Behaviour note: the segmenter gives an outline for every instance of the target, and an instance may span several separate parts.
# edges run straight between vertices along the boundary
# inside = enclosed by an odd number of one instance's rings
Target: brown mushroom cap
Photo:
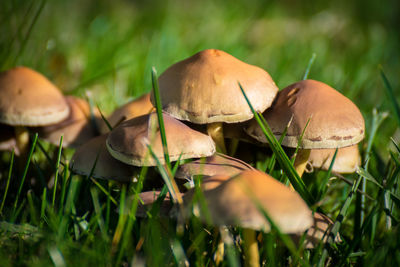
[[[226,53],[220,50],[212,49],[206,49],[192,56],[169,67],[159,78],[160,95],[164,111],[181,120],[186,120],[194,123],[203,124],[215,122],[227,122],[231,123],[245,121],[250,119],[254,116],[247,103],[238,86],[238,82],[240,82],[252,104],[256,111],[262,112],[270,106],[277,93],[278,89],[274,82],[268,73],[261,68],[245,63]]]
[[[147,191],[139,194],[139,196],[140,200],[139,200],[137,209],[136,214],[137,217],[146,217],[147,210],[148,212],[152,206],[156,201],[160,195],[161,191]],[[167,193],[161,204],[159,212],[159,215],[163,217],[168,217],[169,213],[172,208],[171,198],[169,193]]]
[[[90,120],[91,112],[89,103],[83,99],[72,96],[65,96],[66,100],[70,108],[70,114],[66,119],[58,123],[42,127],[35,129],[38,131],[41,138],[55,145],[59,145],[61,136],[63,136],[63,147],[71,147],[75,148],[85,143],[96,136],[96,131]],[[97,121],[100,121],[97,109],[94,109],[95,116],[97,116]]]
[[[156,162],[150,154],[147,145],[149,144],[160,162],[164,164],[164,157],[161,137],[158,126],[157,115],[155,112],[150,114],[141,116],[124,122],[111,131],[107,140],[107,148],[113,157],[127,164],[138,166],[155,166]],[[163,116],[169,155],[171,161],[175,161],[179,159],[197,158],[209,156],[215,153],[215,145],[210,137],[202,133],[193,130],[181,122],[164,113]]]
[[[131,119],[140,116],[150,113],[154,107],[153,106],[150,100],[150,93],[146,93],[140,97],[127,103],[120,107],[115,110],[107,119],[109,123],[113,128],[123,121]],[[102,122],[100,129],[101,132],[104,133],[108,132],[109,130],[106,124]]]
[[[357,143],[363,139],[365,126],[364,120],[359,110],[355,104],[347,98],[331,87],[321,82],[312,80],[303,80],[287,87],[278,93],[277,99],[272,108],[266,111],[264,115],[275,136],[279,139],[284,130],[293,116],[292,120],[282,144],[288,147],[297,147],[298,140],[309,119],[311,119],[305,131],[300,147],[304,149],[333,148],[349,146]],[[249,135],[261,142],[267,143],[266,139],[256,121],[252,121],[246,130]]]
[[[106,145],[107,134],[94,138],[77,149],[71,160],[70,168],[74,172],[81,175],[89,175],[96,161],[96,165],[91,176],[98,178],[123,182],[128,182],[133,181],[139,174],[139,169],[129,165],[127,165],[113,158],[107,150]]]
[[[13,127],[4,124],[0,124],[0,151],[11,151],[14,149],[16,155],[18,156],[20,153],[17,144]]]
[[[68,116],[69,112],[69,108],[61,92],[49,80],[39,73],[26,67],[17,67],[0,73],[0,122],[6,124],[16,126],[41,126],[60,122]]]
[[[270,231],[270,224],[254,202],[257,201],[281,230],[286,233],[293,233],[305,230],[312,225],[313,221],[311,211],[299,195],[273,178],[266,174],[256,170],[247,170],[223,182],[218,186],[213,189],[207,190],[203,192],[210,216],[213,224],[218,226],[227,225],[235,225],[256,230],[261,230],[266,232]],[[184,196],[185,203],[190,202],[191,198]],[[205,218],[201,213],[200,217]],[[218,185],[215,183],[210,185]]]
[[[338,173],[353,173],[356,171],[357,167],[361,165],[361,159],[358,147],[358,145],[348,146],[350,147],[339,148],[336,156],[335,161],[332,167],[332,171]],[[330,166],[332,160],[336,149],[312,149],[308,161],[314,168],[320,168],[324,170],[328,170]]]
[[[238,174],[243,171],[248,170],[254,169],[252,166],[240,160],[220,153],[216,153],[215,155],[205,158],[200,159],[181,165],[177,171],[174,177],[181,179],[192,179],[192,177],[196,175],[211,176],[218,175],[233,176]]]

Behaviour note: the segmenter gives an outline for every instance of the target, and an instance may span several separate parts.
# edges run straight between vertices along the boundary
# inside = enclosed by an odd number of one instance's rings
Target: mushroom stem
[[[221,235],[218,241],[216,250],[214,254],[214,261],[216,266],[219,266],[222,262],[224,258],[224,243],[222,237]],[[221,229],[217,228],[216,227],[214,233],[217,238],[218,238],[218,233],[219,233]]]
[[[217,148],[221,153],[226,154],[226,150],[223,132],[223,126],[222,122],[215,122],[213,123],[207,124],[207,130],[208,134],[214,141],[217,147]]]
[[[17,126],[14,128],[15,133],[16,141],[18,149],[22,158],[26,156],[29,143],[29,134],[26,128],[21,126]]]
[[[258,267],[260,266],[259,261],[259,254],[257,241],[255,237],[255,231],[251,229],[245,228],[243,230],[244,248],[243,246],[245,257],[245,266],[248,267]]]
[[[299,176],[302,177],[302,175],[305,169],[310,155],[311,149],[299,149],[294,163],[294,166]]]
[[[234,156],[236,152],[239,142],[239,139],[233,138],[235,139],[231,139],[230,145],[230,149],[229,154],[230,156]]]

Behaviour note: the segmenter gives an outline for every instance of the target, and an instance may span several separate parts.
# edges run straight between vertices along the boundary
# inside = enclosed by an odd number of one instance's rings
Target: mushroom
[[[83,99],[72,96],[65,96],[66,100],[70,108],[70,114],[66,119],[58,123],[46,126],[36,128],[35,130],[38,131],[40,137],[48,142],[58,146],[60,141],[61,136],[63,136],[63,147],[69,147],[76,148],[96,136],[96,128],[91,121],[91,116],[92,116],[89,103]],[[96,108],[94,114],[95,123],[100,121],[98,110]]]
[[[339,148],[336,156],[335,161],[332,167],[332,171],[338,173],[354,173],[358,167],[361,163],[361,159],[358,147],[358,145],[354,145],[347,147]],[[329,168],[336,150],[337,149],[312,149],[310,153],[307,165],[305,171],[308,172],[312,172],[314,168],[320,168],[324,170],[329,170]]]
[[[301,177],[308,160],[310,149],[317,149],[336,148],[349,146],[359,143],[364,137],[364,131],[365,129],[364,120],[357,106],[350,100],[331,87],[321,82],[312,80],[304,80],[293,84],[280,91],[272,108],[267,110],[263,115],[271,128],[275,136],[279,139],[287,126],[290,120],[292,120],[287,130],[287,134],[282,141],[282,145],[289,147],[295,148],[299,145],[299,152],[296,158],[295,167],[297,172]],[[245,130],[251,136],[261,142],[266,143],[267,141],[259,126],[256,121],[251,121]],[[298,143],[304,128],[305,130],[304,135],[300,143]],[[308,120],[309,123],[306,129]]]
[[[0,124],[0,151],[10,151],[14,150],[15,155],[19,156],[19,150],[17,146],[14,129],[13,128],[9,126],[4,124]]]
[[[311,210],[298,194],[268,175],[257,170],[248,170],[230,178],[227,176],[223,177],[217,176],[217,180],[205,187],[202,185],[204,199],[207,205],[208,213],[202,210],[197,208],[199,217],[205,221],[210,220],[213,225],[220,226],[239,226],[243,228],[244,248],[246,259],[247,266],[259,266],[259,258],[257,245],[254,230],[269,232],[271,228],[270,224],[261,211],[260,208],[264,210],[281,231],[285,233],[294,233],[303,231],[310,227],[313,222]],[[193,195],[193,191],[188,191],[191,193],[184,195],[185,213],[183,216],[188,216],[191,206]],[[218,180],[223,181],[218,186]]]
[[[141,116],[124,122],[111,131],[106,142],[108,150],[113,157],[127,164],[138,166],[153,166],[157,165],[156,161],[149,153],[148,145],[150,145],[158,160],[164,164],[164,153],[156,113]],[[163,116],[170,160],[175,161],[179,159],[199,158],[209,156],[215,153],[215,145],[210,137],[194,130],[190,128],[181,122],[164,113]]]
[[[243,62],[221,50],[213,49],[206,49],[169,67],[159,78],[160,96],[164,111],[178,119],[200,124],[207,124],[207,131],[222,152],[226,153],[223,137],[223,122],[230,123],[236,123],[252,119],[253,115],[246,101],[238,87],[237,82],[241,83],[255,110],[261,113],[270,106],[276,95],[278,89],[269,74],[261,68]],[[154,103],[153,94],[151,101]]]
[[[138,175],[139,175],[140,169],[123,163],[113,158],[107,150],[106,145],[107,134],[94,138],[77,149],[72,157],[70,167],[73,172],[82,175],[90,175],[93,169],[92,177],[110,180],[115,180],[121,182],[131,182],[136,180]]]
[[[129,102],[115,110],[107,119],[108,122],[112,128],[116,127],[118,125],[122,122],[130,119],[150,113],[154,108],[150,100],[150,93],[146,93],[138,98]],[[105,122],[103,122],[100,127],[101,133],[105,133],[109,132],[109,129]]]
[[[41,74],[33,70],[26,67],[17,67],[0,73],[0,122],[8,125],[15,126],[15,131],[17,143],[20,153],[24,155],[26,151],[29,139],[28,131],[23,126],[42,126],[57,123],[63,120],[68,116],[70,111],[65,99],[59,89],[55,86]]]

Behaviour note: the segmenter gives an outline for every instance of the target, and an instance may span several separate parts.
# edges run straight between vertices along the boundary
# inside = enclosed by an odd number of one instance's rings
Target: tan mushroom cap
[[[159,78],[159,83],[161,99],[164,111],[181,120],[186,120],[194,123],[203,124],[215,122],[227,122],[231,123],[245,121],[251,119],[253,115],[238,86],[238,82],[240,82],[252,104],[256,111],[262,112],[270,106],[277,93],[278,89],[274,82],[268,73],[260,68],[243,62],[221,50],[211,49],[206,49],[192,56],[169,67]]]
[[[74,96],[65,96],[66,100],[70,108],[70,115],[64,120],[55,124],[41,127],[36,129],[39,133],[39,137],[55,145],[59,145],[61,136],[63,136],[63,147],[71,147],[75,148],[85,143],[96,136],[96,130],[91,119],[91,112],[89,103],[85,100]],[[97,109],[93,109],[95,123],[100,121],[99,113]]]
[[[137,217],[146,217],[146,213],[151,209],[152,205],[156,202],[159,197],[161,193],[162,192],[157,190],[155,191],[148,191],[140,193],[139,196],[140,200],[139,200],[137,209],[136,214]],[[160,208],[160,209],[158,214],[163,217],[167,217],[172,208],[171,198],[169,193],[168,192],[161,203]]]
[[[127,103],[120,107],[115,110],[107,119],[109,123],[113,128],[123,121],[127,120],[150,113],[154,107],[153,106],[150,100],[150,93],[146,93],[140,97]],[[100,130],[103,134],[109,131],[108,127],[104,122],[101,125]]]
[[[138,166],[155,166],[156,162],[149,152],[147,145],[148,143],[160,162],[164,164],[164,157],[161,137],[158,126],[157,113],[150,114],[141,116],[124,122],[111,131],[107,140],[107,148],[113,157],[127,164]],[[170,160],[175,161],[180,158],[182,159],[206,157],[215,153],[215,145],[210,137],[202,133],[193,130],[181,122],[164,113],[163,116]]]
[[[361,141],[364,137],[364,133],[365,125],[364,120],[358,108],[353,102],[331,87],[321,82],[312,80],[304,80],[293,84],[280,91],[272,108],[266,111],[264,115],[275,136],[279,139],[285,128],[293,116],[292,120],[282,144],[288,147],[297,147],[298,140],[309,119],[311,120],[305,131],[300,147],[304,149],[329,148],[343,147],[353,145]],[[252,121],[246,130],[249,135],[261,142],[267,143],[266,139],[256,121]]]
[[[33,70],[26,67],[17,67],[0,73],[0,122],[6,124],[16,126],[41,126],[60,122],[68,116],[69,112],[69,108],[60,90],[41,74]]]
[[[4,124],[0,124],[0,151],[11,151],[14,149],[15,155],[19,156],[20,152],[18,148],[13,127]]]
[[[113,158],[107,150],[106,145],[107,134],[94,138],[77,149],[71,160],[70,168],[75,173],[82,175],[89,175],[96,161],[96,164],[92,176],[96,178],[119,181],[122,182],[130,182],[135,180],[139,174],[140,169],[125,164]]]
[[[336,156],[335,161],[332,167],[332,171],[338,173],[354,173],[361,164],[361,159],[358,147],[358,145],[348,146],[350,147],[339,148]],[[332,160],[336,149],[312,149],[308,161],[312,166],[314,168],[320,168],[324,170],[328,170],[330,166]]]
[[[270,231],[270,225],[255,203],[257,201],[281,230],[286,233],[293,233],[305,230],[311,226],[313,222],[312,213],[306,204],[299,195],[270,176],[257,170],[247,170],[225,181],[213,189],[203,191],[204,197],[212,223],[219,226],[226,225],[234,225],[267,232]],[[184,196],[184,197],[185,204],[191,200]],[[201,213],[199,217],[204,218]],[[213,183],[211,187],[217,183]]]
[[[220,153],[216,153],[215,155],[205,158],[200,159],[181,165],[176,172],[175,177],[181,179],[186,179],[191,180],[193,176],[200,175],[207,176],[222,175],[229,176],[233,176],[238,174],[243,171],[248,170],[254,169],[252,166],[240,160]]]

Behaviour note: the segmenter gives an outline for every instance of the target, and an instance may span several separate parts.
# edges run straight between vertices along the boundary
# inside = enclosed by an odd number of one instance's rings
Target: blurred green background
[[[105,113],[146,91],[151,89],[150,68],[155,66],[159,74],[172,64],[206,48],[216,48],[221,49],[248,63],[260,66],[268,71],[281,89],[302,78],[312,54],[317,55],[309,77],[325,82],[342,92],[359,106],[366,118],[370,117],[372,109],[385,110],[391,109],[378,68],[380,63],[392,84],[398,99],[400,99],[399,84],[400,60],[400,2],[396,0],[380,1],[274,1],[210,1],[164,1],[153,0],[145,1],[60,1],[5,0],[0,3],[0,63],[3,70],[16,65],[27,65],[43,73],[53,81],[67,94],[84,95],[87,91]],[[386,138],[395,134],[395,119],[390,119],[385,123],[382,133]]]

